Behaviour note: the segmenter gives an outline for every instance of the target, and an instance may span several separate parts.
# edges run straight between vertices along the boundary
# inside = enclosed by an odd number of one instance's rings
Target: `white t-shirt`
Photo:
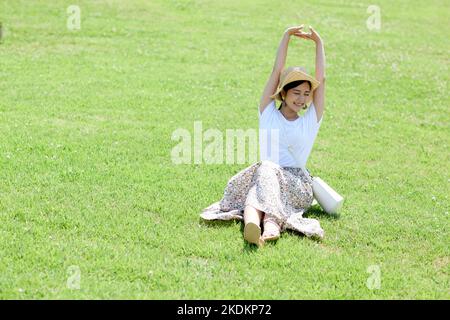
[[[259,128],[260,160],[269,160],[283,167],[305,167],[315,139],[322,121],[323,116],[318,123],[315,108],[312,102],[304,114],[295,120],[291,121],[286,119],[276,107],[275,100],[272,100],[261,114],[258,107]]]

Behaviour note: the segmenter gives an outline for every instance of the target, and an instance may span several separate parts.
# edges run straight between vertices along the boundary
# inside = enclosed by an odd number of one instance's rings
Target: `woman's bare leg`
[[[263,241],[270,240],[275,240],[279,238],[280,236],[280,227],[276,221],[271,217],[267,215],[264,215],[263,222],[264,231],[262,237]]]
[[[262,240],[261,233],[261,222],[263,218],[264,213],[261,211],[251,206],[246,206],[244,212],[244,237],[248,242],[253,243],[261,247],[264,243],[264,240]]]
[[[244,222],[245,226],[248,222],[252,222],[260,226],[264,215],[264,212],[261,211],[249,205],[245,207],[244,214]]]

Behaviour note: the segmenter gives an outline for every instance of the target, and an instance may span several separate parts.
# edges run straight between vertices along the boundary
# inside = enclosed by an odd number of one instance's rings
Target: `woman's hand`
[[[293,35],[299,34],[301,33],[301,29],[304,27],[303,23],[302,25],[293,27],[287,28],[284,33],[289,36],[289,37]]]
[[[294,35],[300,38],[306,39],[309,40],[313,40],[316,44],[322,42],[322,40],[318,33],[310,26],[309,25],[310,32],[308,33],[306,33],[302,31],[295,32]]]

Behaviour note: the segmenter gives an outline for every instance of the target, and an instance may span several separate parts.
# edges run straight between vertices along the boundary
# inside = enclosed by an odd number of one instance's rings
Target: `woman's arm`
[[[320,85],[314,90],[313,97],[313,103],[316,108],[317,120],[318,123],[322,117],[323,113],[325,109],[325,49],[324,49],[322,40],[319,36],[316,42],[316,80],[320,81]]]
[[[317,122],[319,122],[323,114],[325,107],[325,79],[326,81],[325,72],[325,56],[323,42],[319,36],[318,39],[315,43],[316,43],[316,58],[315,75],[316,79],[321,83],[314,91],[313,96],[313,103],[316,108]]]
[[[321,38],[317,32],[309,25],[310,33],[301,32],[299,36],[303,38],[313,40],[316,46],[316,56],[315,73],[315,77],[321,84],[314,90],[313,97],[313,103],[316,109],[317,118],[317,122],[319,122],[323,114],[325,107],[325,84],[326,80],[325,71],[325,56],[323,42]]]
[[[275,93],[279,82],[280,74],[284,67],[286,59],[289,41],[291,35],[299,35],[299,33],[303,27],[303,26],[288,28],[284,33],[281,41],[278,48],[275,62],[270,76],[267,82],[261,97],[259,108],[261,114],[267,105],[271,102],[270,96]]]

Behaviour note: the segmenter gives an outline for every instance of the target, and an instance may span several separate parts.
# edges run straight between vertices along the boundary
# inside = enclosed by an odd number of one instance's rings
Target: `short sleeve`
[[[310,133],[314,136],[318,131],[319,129],[323,119],[323,114],[319,122],[317,122],[317,118],[316,109],[313,103],[312,102],[308,109],[302,117],[303,125],[308,133]]]
[[[258,117],[260,120],[264,118],[266,118],[271,114],[275,113],[276,111],[276,109],[275,100],[271,100],[271,101],[265,108],[262,114],[261,114],[258,106]]]

